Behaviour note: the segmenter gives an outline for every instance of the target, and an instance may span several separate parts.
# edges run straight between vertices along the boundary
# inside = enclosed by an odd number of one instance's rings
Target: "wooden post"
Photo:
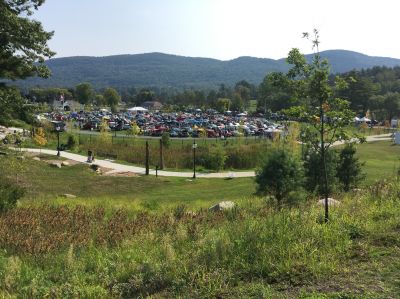
[[[164,161],[163,146],[162,139],[159,140],[160,144],[160,160],[159,164],[160,162],[159,166],[160,165],[159,169],[162,170],[164,169]]]
[[[146,141],[146,157],[145,166],[146,170],[145,174],[148,175],[149,175],[149,144],[147,140]]]

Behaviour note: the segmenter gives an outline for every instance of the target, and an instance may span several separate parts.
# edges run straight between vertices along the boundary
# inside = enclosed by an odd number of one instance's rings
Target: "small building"
[[[54,110],[63,111],[80,111],[84,109],[84,105],[83,105],[76,101],[70,100],[61,101],[59,100],[54,100],[52,105]]]

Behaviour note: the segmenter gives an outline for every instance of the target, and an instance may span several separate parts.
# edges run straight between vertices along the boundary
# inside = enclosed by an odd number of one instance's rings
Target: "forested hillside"
[[[221,61],[216,59],[187,57],[157,53],[147,53],[149,54],[126,55],[99,57],[72,57],[51,59],[46,62],[53,74],[51,78],[47,79],[33,78],[17,82],[22,88],[29,88],[34,86],[53,87],[73,87],[82,82],[90,82],[94,88],[98,89],[110,86],[120,89],[131,87],[146,87],[203,88],[214,88],[222,84],[231,86],[242,79],[254,84],[259,84],[267,73],[275,71],[286,71],[288,67],[284,59],[277,60],[251,57],[241,57],[227,61]],[[322,56],[327,58],[332,66],[332,72],[337,73],[347,72],[353,69],[369,68],[375,66],[385,66],[392,67],[400,64],[400,59],[367,56],[359,53],[341,50],[322,51]]]

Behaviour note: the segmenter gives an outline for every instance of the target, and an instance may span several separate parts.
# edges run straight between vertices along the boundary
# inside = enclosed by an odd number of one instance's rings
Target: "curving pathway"
[[[111,169],[110,173],[117,173],[130,172],[138,174],[145,174],[145,168],[141,167],[120,164],[106,160],[98,159],[96,158],[95,162],[93,163],[105,168]],[[255,171],[244,171],[242,172],[230,172],[208,173],[196,173],[196,178],[232,178],[255,177]],[[178,172],[158,170],[158,176],[175,177],[181,177],[192,178],[194,172]],[[61,151],[60,156],[64,158],[83,163],[87,163],[87,157],[82,155]],[[20,150],[35,153],[42,153],[50,155],[58,155],[56,150],[41,149],[23,148]],[[367,142],[379,141],[384,140],[391,140],[390,134],[381,134],[383,135],[366,136]],[[155,175],[156,171],[153,169],[150,170],[150,175]],[[334,143],[334,147],[343,143],[344,142],[338,142]]]

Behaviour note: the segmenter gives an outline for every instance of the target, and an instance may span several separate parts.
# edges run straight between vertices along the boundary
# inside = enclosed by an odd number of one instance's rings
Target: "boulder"
[[[70,166],[70,163],[68,161],[64,161],[60,164],[63,166]]]
[[[332,198],[328,198],[328,207],[333,206],[337,206],[341,204],[341,202]],[[318,205],[325,206],[325,199],[323,198],[321,199],[317,202]]]
[[[209,208],[209,211],[214,211],[214,212],[218,211],[222,211],[231,209],[235,207],[235,203],[231,201],[223,201]]]
[[[38,157],[33,157],[33,160],[37,161],[41,161],[42,160]]]
[[[72,194],[63,194],[62,197],[67,198],[75,198],[78,197]]]
[[[91,164],[90,167],[92,170],[96,171],[101,168],[100,167],[100,166],[96,164]]]
[[[50,164],[52,165],[51,166],[59,168],[63,167],[60,165],[62,164],[58,162],[54,162]]]

